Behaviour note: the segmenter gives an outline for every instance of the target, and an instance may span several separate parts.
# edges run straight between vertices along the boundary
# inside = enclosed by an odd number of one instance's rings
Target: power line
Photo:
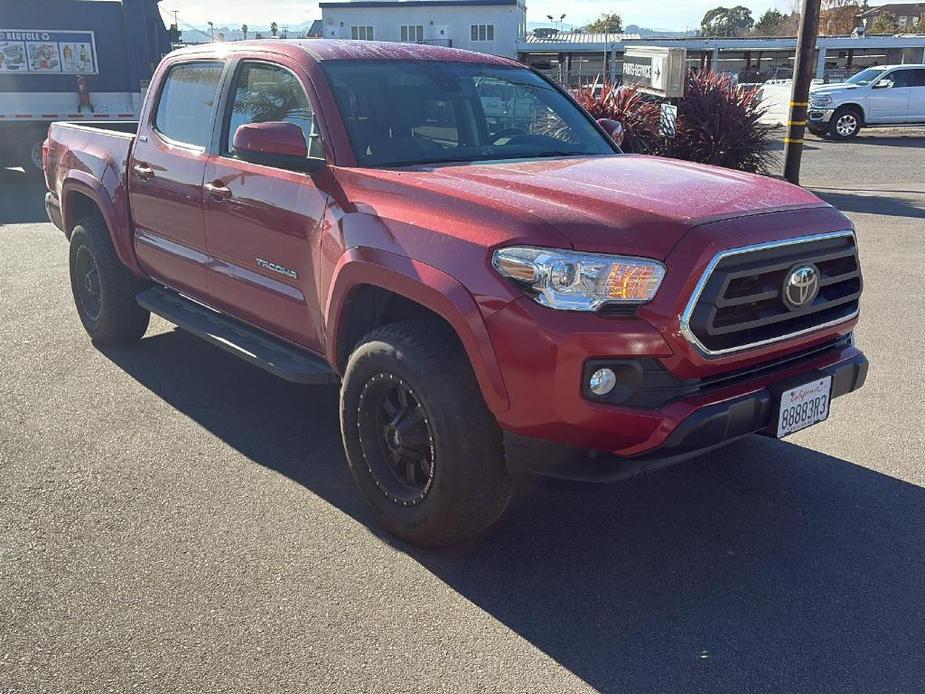
[[[177,10],[167,10],[159,6],[158,8],[161,12],[162,18],[169,20],[169,17],[165,17],[165,13],[173,16],[174,23],[179,29],[182,24],[185,30],[191,30],[201,35],[206,38],[211,38],[209,33],[200,29],[186,21],[179,19]]]

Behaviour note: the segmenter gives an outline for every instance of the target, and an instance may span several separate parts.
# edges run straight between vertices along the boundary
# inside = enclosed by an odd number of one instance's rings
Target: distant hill
[[[209,40],[210,32],[208,25],[191,24],[183,21],[181,16],[180,27],[183,41],[189,43],[199,43]],[[282,34],[284,28],[288,29],[288,38],[296,38],[304,36],[313,23],[312,18],[298,23],[278,21],[278,35]],[[230,26],[226,24],[219,26],[217,22],[211,31],[216,38],[222,33],[227,41],[243,40],[243,35],[240,24]],[[265,38],[272,36],[269,24],[263,25],[256,24],[252,25],[248,23],[248,38],[254,38],[255,34],[259,33]],[[161,8],[161,13],[168,25],[173,21],[172,15]]]
[[[633,24],[628,24],[624,30],[628,33],[636,33],[645,38],[675,38],[689,36],[697,36],[699,33],[699,29],[690,29],[686,31],[681,31],[662,28],[653,28],[643,27]]]

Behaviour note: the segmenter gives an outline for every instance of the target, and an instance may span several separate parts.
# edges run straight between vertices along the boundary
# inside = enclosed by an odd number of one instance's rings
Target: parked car
[[[821,137],[830,136],[836,139],[849,139],[855,137],[864,126],[887,127],[925,126],[925,64],[919,65],[892,65],[867,68],[842,83],[815,86],[811,89],[808,121],[807,128],[814,134]]]
[[[827,418],[831,399],[857,389],[865,380],[868,362],[853,342],[862,284],[854,229],[843,215],[805,190],[775,179],[655,157],[624,155],[596,122],[555,84],[513,60],[439,47],[376,42],[311,40],[245,42],[180,50],[167,57],[156,71],[135,135],[68,123],[53,124],[45,151],[48,215],[70,240],[70,277],[77,312],[91,338],[100,345],[141,339],[152,312],[277,376],[300,383],[340,383],[340,416],[347,461],[361,491],[389,531],[415,544],[444,545],[478,535],[501,517],[511,494],[513,474],[525,471],[576,479],[615,480],[702,453],[756,432],[782,437]],[[492,126],[480,95],[510,87],[511,111],[534,118]]]

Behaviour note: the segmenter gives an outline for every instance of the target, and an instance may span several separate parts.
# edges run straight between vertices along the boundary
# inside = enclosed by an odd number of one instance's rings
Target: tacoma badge
[[[293,279],[298,279],[298,274],[296,271],[271,262],[261,258],[255,258],[258,267],[270,270],[277,273],[282,274]]]

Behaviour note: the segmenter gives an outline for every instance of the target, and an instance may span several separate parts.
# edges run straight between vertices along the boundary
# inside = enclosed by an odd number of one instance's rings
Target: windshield
[[[876,80],[885,71],[881,68],[868,68],[845,80],[849,83],[861,86],[865,86]]]
[[[358,163],[364,166],[386,166],[562,156],[615,154],[614,148],[596,128],[588,117],[550,84],[528,69],[480,64],[421,61],[329,61],[322,64],[334,94]]]

